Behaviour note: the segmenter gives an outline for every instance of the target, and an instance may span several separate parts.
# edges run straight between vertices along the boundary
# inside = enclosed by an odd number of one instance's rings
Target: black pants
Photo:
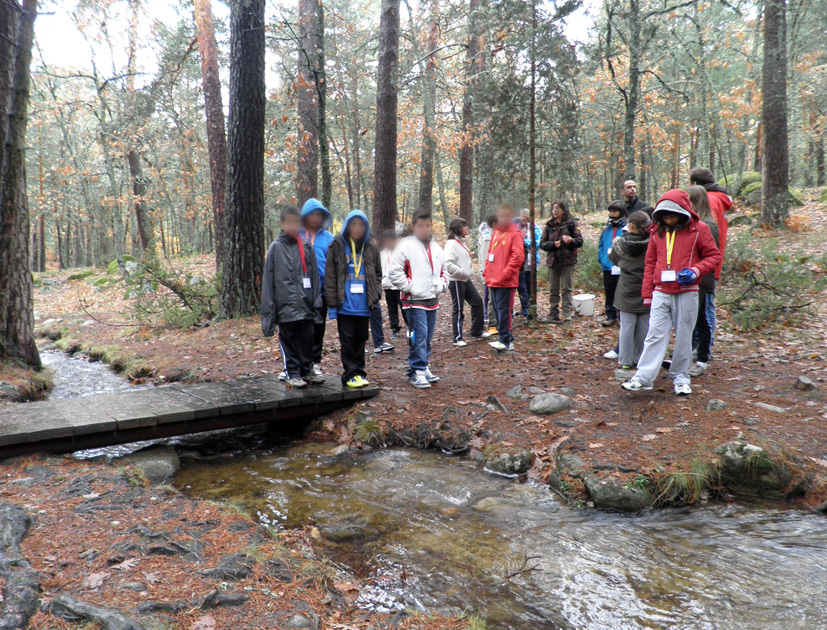
[[[322,360],[322,353],[325,334],[328,309],[324,297],[322,299],[322,305],[318,312],[321,318],[321,324],[314,324],[313,339],[312,358],[314,363],[320,364]]]
[[[387,308],[389,321],[392,332],[397,333],[401,330],[399,315],[401,311],[403,323],[407,324],[406,312],[402,309],[401,300],[401,291],[394,289],[385,289],[384,292]]]
[[[699,289],[698,314],[696,322],[695,333],[697,336],[697,360],[703,363],[707,363],[710,358],[712,331],[707,315],[707,303],[710,292],[700,285]]]
[[[279,324],[279,340],[281,348],[283,362],[289,378],[297,378],[306,375],[311,372],[314,361],[312,356],[314,335],[314,323],[311,319]]]
[[[340,346],[340,354],[343,367],[342,382],[345,383],[356,375],[366,376],[365,365],[365,346],[369,336],[370,316],[356,316],[337,314],[337,321]]]
[[[470,279],[462,282],[456,281],[449,281],[449,289],[453,305],[451,322],[453,341],[456,342],[462,340],[462,333],[464,321],[464,303],[468,303],[471,309],[471,337],[480,337],[484,331],[483,306],[482,299],[472,281]]]
[[[611,271],[603,270],[603,282],[605,294],[605,309],[606,319],[611,320],[618,320],[618,311],[613,304],[616,291],[620,276],[618,275],[612,275]]]

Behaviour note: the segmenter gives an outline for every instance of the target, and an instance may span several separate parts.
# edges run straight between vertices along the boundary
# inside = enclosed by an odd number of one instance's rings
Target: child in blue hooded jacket
[[[300,235],[311,243],[314,249],[318,264],[318,268],[322,289],[321,304],[314,328],[313,353],[313,372],[318,375],[322,375],[321,366],[323,344],[327,315],[327,307],[324,287],[327,252],[335,236],[328,229],[332,223],[332,215],[318,199],[312,198],[306,201],[301,210],[302,229]]]
[[[371,310],[379,303],[382,293],[381,285],[382,273],[379,249],[369,238],[369,223],[365,214],[360,210],[352,210],[345,219],[341,234],[334,239],[327,252],[325,276],[325,291],[330,319],[337,319],[340,347],[340,352],[343,368],[342,383],[349,387],[358,388],[368,385],[365,368],[365,345],[368,339]]]

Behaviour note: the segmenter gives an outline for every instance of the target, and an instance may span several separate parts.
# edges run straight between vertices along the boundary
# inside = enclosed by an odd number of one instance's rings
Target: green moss
[[[827,187],[825,187],[820,190],[818,198],[820,203],[827,203]]]
[[[754,191],[761,189],[763,183],[759,180],[748,184],[748,185],[742,187],[741,192],[741,196],[745,197]]]
[[[103,277],[96,278],[92,283],[94,286],[99,287],[106,285],[109,281],[109,280],[110,279],[105,276],[101,276]]]
[[[72,281],[75,280],[81,280],[89,277],[95,274],[95,269],[87,269],[72,274],[68,276],[68,280]]]

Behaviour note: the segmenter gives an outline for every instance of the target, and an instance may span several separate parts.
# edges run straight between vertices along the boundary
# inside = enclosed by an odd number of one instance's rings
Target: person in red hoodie
[[[489,288],[498,326],[499,339],[488,344],[500,351],[513,349],[512,319],[515,291],[519,283],[519,274],[525,259],[525,253],[522,233],[513,222],[515,210],[511,204],[502,203],[497,212],[497,227],[491,238],[488,256],[484,271],[485,283]]]
[[[651,390],[663,362],[673,328],[675,333],[674,349],[669,374],[673,382],[675,395],[684,396],[691,394],[691,381],[689,373],[692,357],[692,338],[698,312],[698,286],[702,276],[714,272],[721,261],[721,254],[709,229],[692,210],[688,194],[682,190],[670,190],[661,197],[653,213],[651,235],[646,255],[642,291],[643,303],[651,305],[649,329],[635,375],[620,387],[629,391]]]

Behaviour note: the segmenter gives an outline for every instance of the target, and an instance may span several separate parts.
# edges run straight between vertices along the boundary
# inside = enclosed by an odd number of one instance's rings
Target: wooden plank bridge
[[[328,377],[323,385],[312,385],[305,389],[297,390],[288,388],[273,375],[236,379],[222,382],[191,384],[173,384],[138,391],[18,404],[0,407],[0,458],[36,452],[65,452],[241,426],[298,419],[326,413],[378,394],[380,388],[373,386],[357,389],[345,388],[336,377]]]

